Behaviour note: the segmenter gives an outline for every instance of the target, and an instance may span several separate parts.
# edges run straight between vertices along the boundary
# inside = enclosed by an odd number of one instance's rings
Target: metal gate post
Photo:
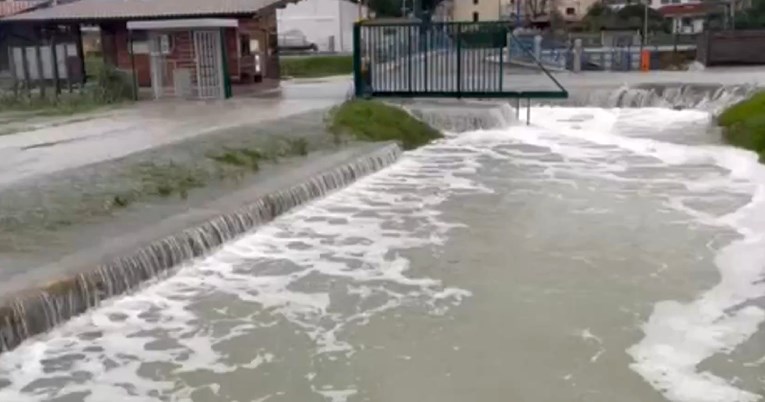
[[[227,55],[228,53],[225,38],[225,28],[220,28],[219,31],[221,50],[221,62],[222,76],[223,94],[223,98],[226,99],[231,98],[232,94],[232,89],[230,77],[228,70],[228,64]]]
[[[462,25],[457,23],[457,36],[456,34],[457,42],[456,46],[457,58],[457,95],[460,99],[462,95],[462,42],[461,34],[462,30]]]
[[[503,35],[504,39],[501,45],[499,55],[499,86],[498,91],[502,93],[503,87],[503,80],[504,58],[504,48],[508,45],[507,40],[507,35]],[[508,54],[509,52],[509,46],[508,48]]]
[[[527,125],[530,125],[530,106],[531,108],[530,101],[531,103],[530,98],[527,98],[527,122],[526,120]]]
[[[353,28],[353,67],[354,83],[355,97],[362,97],[364,92],[362,75],[361,74],[362,71],[361,42],[360,38],[361,30],[360,22],[355,22]]]

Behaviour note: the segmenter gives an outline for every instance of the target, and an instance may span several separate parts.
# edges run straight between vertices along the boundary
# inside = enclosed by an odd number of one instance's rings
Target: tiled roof
[[[688,3],[686,4],[676,4],[664,6],[658,9],[661,14],[666,17],[676,16],[691,15],[704,15],[708,13],[710,9],[706,4],[702,3]]]
[[[0,1],[0,17],[2,17],[14,15],[41,4],[41,1],[26,1],[13,0],[9,1]]]
[[[74,2],[11,16],[3,19],[3,21],[68,21],[107,20],[111,19],[126,20],[150,18],[194,17],[232,15],[252,14],[269,7],[280,7],[297,0],[80,0]]]

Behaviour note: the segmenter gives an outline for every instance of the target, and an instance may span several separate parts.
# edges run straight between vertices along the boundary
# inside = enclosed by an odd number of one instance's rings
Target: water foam
[[[720,146],[693,146],[662,141],[655,138],[635,138],[618,135],[617,122],[622,110],[541,108],[533,111],[536,116],[544,115],[543,125],[567,141],[583,142],[611,147],[601,150],[609,153],[613,147],[660,161],[666,166],[711,166],[719,169],[696,182],[686,179],[674,180],[695,196],[711,197],[720,192],[743,194],[750,199],[745,205],[732,212],[719,215],[697,210],[683,202],[667,202],[668,206],[678,209],[704,224],[730,228],[742,236],[716,252],[715,261],[721,279],[719,283],[690,302],[664,301],[656,304],[651,315],[642,328],[645,335],[641,341],[627,350],[636,362],[630,367],[671,400],[681,402],[749,402],[761,400],[761,396],[738,388],[729,381],[710,372],[699,372],[698,364],[718,353],[729,353],[753,335],[765,320],[765,310],[751,302],[765,295],[765,215],[757,212],[765,209],[765,169],[751,152]],[[656,130],[676,120],[708,118],[695,111],[679,112],[644,110],[646,122],[652,119]],[[529,140],[566,155],[582,156],[584,151],[577,146],[562,146],[561,141],[540,135]],[[612,180],[629,180],[601,170],[600,177]],[[580,122],[572,124],[571,114],[589,115]]]
[[[195,374],[203,372],[214,378],[239,373],[243,370],[266,370],[286,357],[265,347],[239,348],[233,353],[232,343],[256,344],[264,339],[276,339],[298,333],[308,338],[313,347],[308,358],[313,366],[344,359],[354,353],[354,347],[344,339],[346,333],[376,315],[405,305],[425,307],[431,314],[441,314],[471,293],[414,273],[404,252],[412,248],[439,250],[449,231],[459,225],[443,222],[436,206],[456,195],[490,191],[465,177],[475,173],[481,153],[456,146],[452,140],[448,140],[407,154],[398,164],[272,222],[254,233],[229,244],[215,254],[182,268],[176,275],[133,294],[111,300],[44,335],[32,339],[0,357],[0,400],[24,401],[76,395],[87,401],[142,401],[171,396],[176,400],[198,399],[200,391],[216,394],[228,391],[222,383],[195,383]],[[313,371],[305,376],[315,393],[330,401],[344,401],[356,392],[351,384],[336,384]],[[267,398],[286,390],[272,390],[248,398]]]

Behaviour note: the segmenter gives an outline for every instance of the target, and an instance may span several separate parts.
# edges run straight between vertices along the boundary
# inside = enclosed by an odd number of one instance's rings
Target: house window
[[[479,0],[473,0],[473,4],[476,5],[478,5],[479,4]]]
[[[661,0],[661,4],[669,4],[670,0]]]
[[[567,7],[565,11],[566,15],[575,15],[575,8],[571,7]]]
[[[473,22],[478,22],[479,20],[479,13],[477,12],[473,12],[472,16],[473,20]]]

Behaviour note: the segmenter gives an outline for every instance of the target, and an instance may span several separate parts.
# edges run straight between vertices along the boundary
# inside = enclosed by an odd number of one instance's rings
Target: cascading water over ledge
[[[659,83],[655,84],[643,84],[632,86],[626,85],[614,88],[590,88],[586,90],[571,90],[570,98],[560,102],[555,101],[544,103],[566,106],[582,107],[631,108],[658,107],[676,109],[694,109],[717,113],[726,107],[745,98],[758,89],[755,85],[686,84],[670,84]]]
[[[98,267],[0,301],[0,352],[11,350],[26,339],[49,330],[63,322],[97,305],[105,299],[128,292],[146,281],[169,273],[173,267],[200,256],[300,205],[353,183],[357,179],[386,167],[395,162],[402,152],[397,144],[391,143],[339,166],[315,175],[306,180],[286,189],[265,195],[235,212],[219,216],[203,224],[157,241],[146,246],[131,254],[116,258]]]

